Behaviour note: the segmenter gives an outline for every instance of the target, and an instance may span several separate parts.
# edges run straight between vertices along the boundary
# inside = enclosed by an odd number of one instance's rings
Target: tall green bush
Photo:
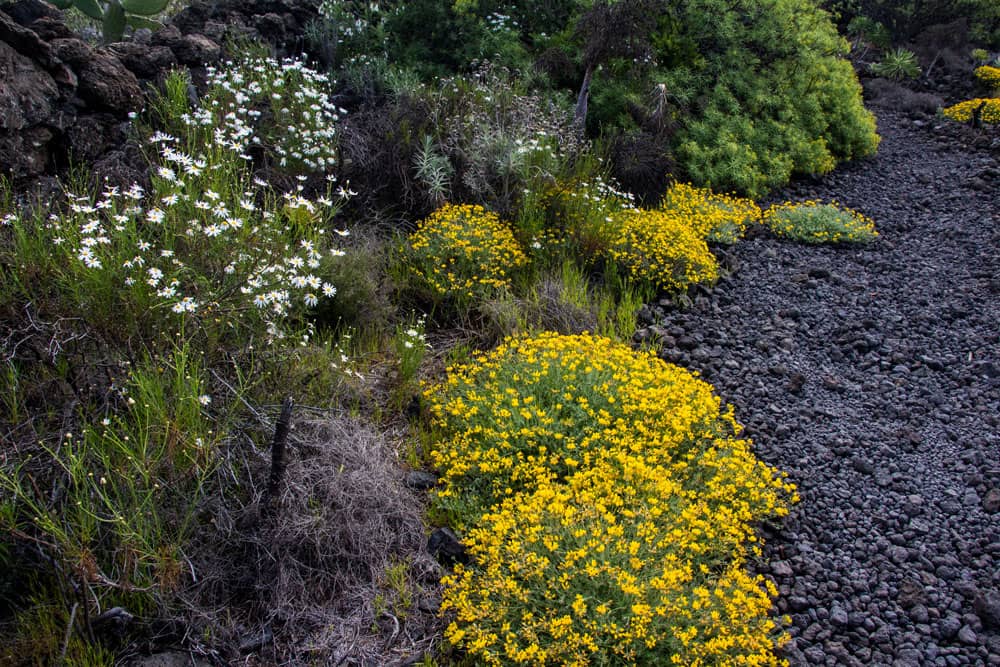
[[[827,173],[840,160],[872,154],[878,146],[874,117],[863,108],[861,90],[850,64],[841,57],[849,51],[846,41],[839,37],[828,16],[808,0],[689,0],[678,5],[667,32],[660,34],[658,59],[669,66],[660,74],[666,90],[680,102],[681,111],[675,145],[679,162],[693,180],[720,190],[736,189],[755,196],[786,182],[793,173]]]

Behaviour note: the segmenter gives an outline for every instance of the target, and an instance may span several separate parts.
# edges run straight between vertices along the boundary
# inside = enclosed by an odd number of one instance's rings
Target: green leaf
[[[126,11],[130,13],[145,16],[149,16],[161,13],[169,5],[169,0],[121,0],[123,6]]]
[[[110,43],[120,41],[123,35],[126,21],[125,9],[116,0],[112,0],[108,5],[107,9],[104,16],[103,29],[103,35],[105,43]]]
[[[126,23],[134,29],[146,28],[154,31],[164,26],[161,22],[139,16],[128,14],[126,17]]]
[[[74,5],[79,11],[96,20],[104,20],[104,11],[97,0],[73,0]]]

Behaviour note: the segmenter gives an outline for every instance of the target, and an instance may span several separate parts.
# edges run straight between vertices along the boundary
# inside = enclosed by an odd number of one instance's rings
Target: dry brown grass
[[[231,501],[221,499],[212,514],[218,533],[197,547],[203,557],[191,559],[199,578],[188,599],[186,639],[199,644],[203,652],[228,661],[238,656],[240,645],[261,644],[245,656],[250,664],[342,664],[395,665],[425,654],[440,637],[440,622],[436,614],[441,568],[426,551],[421,498],[405,486],[397,451],[404,434],[402,429],[381,430],[359,418],[343,415],[296,421],[289,442],[289,457],[282,495],[272,515],[260,511],[261,492],[255,489],[250,503],[233,508]],[[245,463],[245,472],[262,489],[267,476],[267,457],[260,452]]]

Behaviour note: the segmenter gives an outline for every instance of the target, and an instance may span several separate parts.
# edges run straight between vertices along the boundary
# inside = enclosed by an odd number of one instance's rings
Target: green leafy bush
[[[837,161],[872,154],[879,144],[873,117],[862,105],[861,90],[850,63],[842,58],[848,47],[825,15],[807,0],[782,0],[767,3],[755,0],[727,3],[716,0],[691,0],[678,9],[672,39],[660,58],[678,63],[664,72],[661,79],[668,91],[682,91],[685,101],[676,140],[678,161],[696,183],[724,191],[734,189],[755,197],[785,182],[795,173],[824,173],[832,170]],[[679,58],[685,48],[697,54],[694,58]]]
[[[971,38],[977,42],[995,48],[1000,46],[1000,4],[992,0],[926,0],[919,2],[900,2],[896,0],[827,0],[821,4],[849,25],[856,16],[864,16],[885,25],[892,42],[901,43],[912,39],[925,29],[931,26],[950,23],[960,17],[967,21]],[[887,48],[887,44],[879,48]]]
[[[817,201],[794,202],[771,206],[764,214],[764,222],[776,235],[812,244],[821,243],[870,242],[878,236],[873,221],[856,211],[842,207],[835,202],[825,204]]]

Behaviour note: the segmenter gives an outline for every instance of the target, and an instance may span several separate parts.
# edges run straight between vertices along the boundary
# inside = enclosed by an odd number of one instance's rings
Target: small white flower
[[[184,297],[182,300],[174,304],[172,308],[173,312],[178,313],[191,312],[195,312],[198,306],[197,302],[190,297]]]
[[[201,395],[198,399],[200,404],[204,406],[208,406],[211,402],[211,398],[209,395],[205,394]]]

